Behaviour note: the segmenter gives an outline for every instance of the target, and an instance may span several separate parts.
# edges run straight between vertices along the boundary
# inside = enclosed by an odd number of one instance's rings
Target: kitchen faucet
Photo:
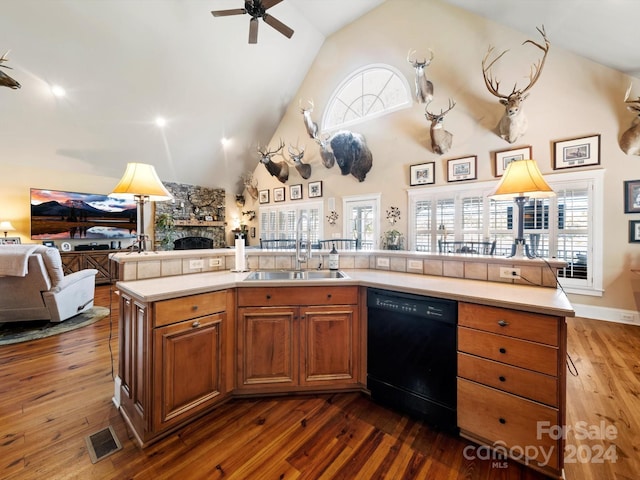
[[[300,271],[302,262],[308,262],[312,255],[311,248],[311,227],[309,219],[306,213],[301,213],[296,224],[296,242],[295,269]],[[302,253],[302,223],[303,219],[307,219],[307,236],[306,251]]]

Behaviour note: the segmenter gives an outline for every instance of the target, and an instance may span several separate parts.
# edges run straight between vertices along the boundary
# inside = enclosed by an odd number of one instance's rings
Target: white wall
[[[552,173],[553,141],[601,133],[601,165],[595,168],[605,169],[604,270],[604,294],[602,298],[572,295],[571,302],[637,311],[635,292],[640,290],[640,275],[636,281],[630,269],[640,267],[640,245],[628,243],[628,221],[640,217],[623,214],[623,180],[640,178],[640,158],[625,155],[618,146],[617,139],[633,118],[621,101],[632,78],[553,46],[553,31],[546,31],[552,45],[541,77],[523,106],[530,123],[526,135],[513,146],[492,133],[504,109],[485,88],[480,63],[490,44],[498,50],[511,49],[496,66],[495,72],[505,89],[510,90],[516,80],[521,86],[526,82],[530,64],[540,57],[540,50],[521,43],[528,38],[541,41],[534,24],[527,36],[436,0],[394,0],[385,3],[328,39],[319,53],[297,95],[290,105],[271,142],[275,146],[280,138],[289,143],[299,142],[308,148],[304,158],[314,166],[311,181],[323,180],[323,200],[335,197],[340,219],[334,228],[325,222],[325,237],[341,231],[341,196],[377,192],[382,192],[382,214],[390,206],[398,206],[403,214],[397,228],[407,233],[407,194],[410,164],[436,161],[436,185],[446,185],[446,159],[478,155],[478,181],[492,180],[492,152],[530,144],[542,173]],[[373,154],[373,166],[363,184],[351,176],[341,176],[337,166],[329,170],[323,167],[316,147],[306,134],[297,100],[313,98],[315,104],[314,119],[319,123],[325,106],[334,89],[345,77],[358,68],[371,63],[384,63],[397,67],[413,83],[413,70],[406,60],[408,49],[416,49],[424,55],[430,47],[436,56],[427,71],[434,84],[433,110],[445,108],[450,97],[458,104],[445,118],[445,127],[454,134],[452,149],[442,157],[431,151],[427,121],[424,117],[424,105],[415,104],[410,108],[351,128],[364,135]],[[256,171],[260,189],[282,186],[259,165]],[[306,193],[306,182],[292,168],[287,185],[302,183]],[[388,229],[383,218],[380,230]]]

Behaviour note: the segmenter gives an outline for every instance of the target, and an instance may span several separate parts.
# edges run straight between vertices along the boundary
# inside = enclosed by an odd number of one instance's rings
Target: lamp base
[[[146,245],[147,247],[147,241],[149,240],[149,236],[145,234],[137,235],[137,239],[131,244],[129,253],[138,253],[142,254],[153,253],[159,253],[156,251],[151,251],[147,250]]]
[[[512,248],[511,254],[507,258],[527,258],[531,259],[536,257],[530,252],[529,247],[526,243],[524,239],[515,239]]]

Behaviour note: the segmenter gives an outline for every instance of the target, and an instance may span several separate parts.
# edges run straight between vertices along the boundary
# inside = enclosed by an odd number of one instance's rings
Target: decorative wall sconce
[[[337,220],[339,217],[338,213],[335,211],[331,211],[329,215],[326,217],[329,224],[331,225],[335,225]]]

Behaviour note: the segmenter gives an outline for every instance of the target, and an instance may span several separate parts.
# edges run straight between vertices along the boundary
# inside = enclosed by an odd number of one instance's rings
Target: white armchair
[[[14,246],[0,246],[0,322],[39,320],[48,320],[52,322],[60,322],[85,311],[93,307],[97,269],[85,269],[65,276],[60,255],[57,249],[38,245],[16,245]],[[26,272],[21,271],[20,265],[22,261],[26,262]]]

